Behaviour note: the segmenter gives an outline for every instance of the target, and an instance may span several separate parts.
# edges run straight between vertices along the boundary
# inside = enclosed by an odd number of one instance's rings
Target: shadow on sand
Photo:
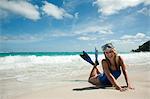
[[[71,89],[74,91],[83,91],[88,90],[101,89],[114,89],[114,87],[110,86],[102,86],[98,87],[94,86],[89,87],[77,88]],[[120,86],[123,88],[127,88],[127,86]]]
[[[93,87],[88,87],[78,88],[74,88],[73,91],[78,91],[91,90],[95,89],[99,89],[101,88],[99,87],[95,87],[91,86]],[[100,87],[103,89],[106,89],[104,87]]]
[[[88,87],[78,88],[71,89],[74,91],[81,91],[88,90],[101,89],[106,89],[113,88],[110,86],[92,86]],[[72,80],[70,81],[77,82],[89,82],[86,80]],[[109,87],[110,88],[108,88],[108,87]]]
[[[77,88],[71,89],[74,91],[83,91],[88,90],[101,89],[113,89],[115,88],[110,85],[106,85],[104,86],[93,86],[87,87]],[[77,82],[87,82],[87,80],[70,80],[68,81]],[[128,87],[126,86],[121,86],[121,87],[126,89]]]

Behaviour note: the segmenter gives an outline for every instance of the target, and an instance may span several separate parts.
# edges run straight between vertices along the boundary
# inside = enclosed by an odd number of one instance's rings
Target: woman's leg
[[[100,74],[100,71],[98,67],[97,66],[95,67],[97,71],[97,74]]]
[[[93,67],[90,74],[88,81],[89,82],[95,85],[98,85],[99,83],[99,81],[97,77],[100,72],[97,67],[98,66],[93,66]]]
[[[92,71],[91,69],[90,77],[97,76],[100,72],[98,68],[96,67],[98,66],[93,66]]]
[[[92,77],[97,76],[98,72],[97,74],[97,67],[95,66],[93,66],[92,70],[91,70],[89,78]]]

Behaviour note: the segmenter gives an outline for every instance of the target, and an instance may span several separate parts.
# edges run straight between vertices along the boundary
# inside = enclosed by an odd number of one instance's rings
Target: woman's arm
[[[127,86],[129,89],[135,89],[133,88],[132,88],[130,84],[128,75],[127,71],[126,66],[122,58],[119,56],[120,60],[120,64],[122,68],[122,69],[125,79]]]
[[[125,89],[121,88],[118,84],[116,80],[110,72],[109,68],[108,67],[108,63],[104,60],[102,60],[102,64],[104,72],[106,75],[108,79],[111,83],[114,87],[115,86],[116,89],[121,91],[125,91]]]

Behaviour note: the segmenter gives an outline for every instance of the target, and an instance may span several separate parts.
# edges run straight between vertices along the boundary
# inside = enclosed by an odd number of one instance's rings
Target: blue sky
[[[148,0],[1,0],[0,3],[0,52],[13,52],[20,51],[18,52],[47,51],[51,52],[56,51],[83,51],[81,50],[92,51],[96,46],[101,52],[101,46],[106,43],[111,42],[115,45],[116,49],[121,52],[128,52],[134,49],[139,48],[137,47],[150,39],[150,1]]]

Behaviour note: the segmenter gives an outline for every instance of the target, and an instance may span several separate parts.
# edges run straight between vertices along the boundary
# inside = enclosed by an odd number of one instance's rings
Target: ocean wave
[[[38,56],[33,55],[29,56],[10,56],[0,57],[0,70],[3,69],[19,68],[23,68],[31,66],[44,65],[50,65],[54,64],[52,65],[60,64],[71,63],[75,60],[79,60],[81,58],[77,55],[69,56]]]
[[[42,66],[51,66],[64,65],[68,64],[72,65],[73,64],[82,65],[85,61],[82,59],[81,59],[79,55],[60,56],[39,56],[31,55],[29,56],[10,56],[0,57],[0,70],[5,69],[10,69],[23,68],[32,67],[37,66],[35,67]],[[127,64],[131,65],[138,64],[145,64],[150,65],[150,53],[130,53],[126,54],[120,54]],[[104,57],[103,53],[102,55],[101,53],[99,56],[99,61],[101,61]],[[90,54],[92,55],[90,55],[93,61],[94,61],[94,55]]]
[[[42,81],[46,82],[53,81],[68,79],[72,79],[68,77],[77,76],[78,76],[82,74],[82,72],[89,71],[90,67],[91,68],[90,64],[84,61],[79,55],[59,56],[39,56],[32,55],[28,56],[10,56],[0,57],[0,80],[6,80],[15,79],[16,81],[23,82],[36,83]],[[146,70],[150,70],[150,53],[131,53],[127,54],[119,54],[123,59],[127,65],[129,69],[129,70],[134,71],[141,70],[145,71]],[[98,58],[100,64],[104,56],[103,54],[100,54]],[[92,54],[90,54],[90,56],[94,62],[95,59],[95,56]],[[100,69],[102,67],[101,64],[99,65]],[[143,67],[144,64],[144,69]]]

